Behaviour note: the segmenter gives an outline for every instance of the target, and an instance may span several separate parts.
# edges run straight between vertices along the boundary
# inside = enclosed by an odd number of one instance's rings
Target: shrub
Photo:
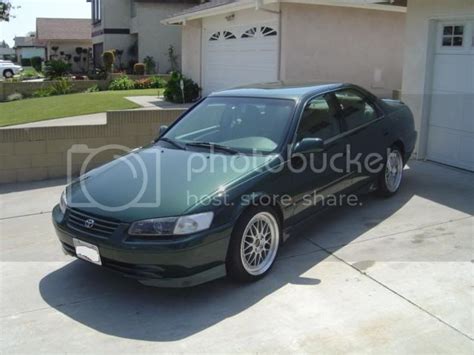
[[[23,95],[20,93],[14,93],[12,94],[7,97],[7,101],[14,101],[21,100],[23,99]]]
[[[100,89],[98,85],[94,85],[88,88],[83,92],[87,93],[91,93],[98,92],[100,91]]]
[[[151,82],[151,88],[163,88],[165,87],[167,83],[165,79],[162,78],[157,76],[154,76],[149,79]]]
[[[53,96],[58,95],[63,95],[71,93],[72,89],[72,84],[68,78],[59,78],[57,81],[53,82],[50,86],[46,86],[39,89],[34,92],[32,96],[36,98]]]
[[[22,58],[21,61],[21,66],[26,67],[32,66],[31,59],[27,58]]]
[[[28,68],[21,72],[20,76],[21,80],[27,79],[38,78],[42,76],[42,75],[38,73],[35,69],[31,68]]]
[[[168,49],[168,60],[170,64],[170,72],[173,72],[178,71],[179,64],[178,63],[179,57],[175,52],[174,46],[172,45],[170,45]]]
[[[46,63],[44,72],[46,77],[51,80],[54,79],[61,78],[65,76],[71,72],[71,64],[60,60],[51,60],[47,62]]]
[[[167,82],[163,79],[159,77],[154,76],[149,78],[137,80],[134,83],[135,90],[136,89],[146,89],[157,88],[161,88],[165,87],[166,83]]]
[[[72,90],[72,84],[68,78],[60,78],[52,84],[50,88],[52,92],[52,95],[62,95],[69,94]]]
[[[142,79],[140,80],[136,80],[134,83],[134,88],[137,89],[147,89],[151,88],[152,83],[150,79]]]
[[[43,87],[33,92],[32,97],[36,98],[47,97],[52,96],[53,95],[52,91],[50,87]]]
[[[200,93],[200,89],[198,85],[192,80],[184,76],[179,72],[172,72],[170,80],[166,84],[164,94],[165,99],[172,102],[177,103],[183,103],[183,98],[180,85],[182,79],[184,83],[184,102],[191,102],[197,99]]]
[[[144,75],[145,73],[145,64],[141,63],[136,63],[133,68],[134,74],[139,75]]]
[[[38,72],[41,72],[42,70],[42,58],[37,56],[31,58],[31,64],[34,69]]]
[[[156,67],[156,63],[153,57],[152,56],[149,56],[145,57],[143,62],[145,65],[146,73],[149,74],[154,74],[155,72]]]
[[[104,66],[107,72],[112,72],[112,68],[115,61],[115,57],[114,52],[109,50],[110,51],[106,51],[102,54],[102,58]]]
[[[126,75],[122,75],[120,78],[113,80],[110,84],[108,88],[110,90],[129,90],[134,89],[135,85],[134,81],[130,79]]]
[[[95,68],[88,76],[93,80],[106,80],[107,78],[107,73],[104,68]]]

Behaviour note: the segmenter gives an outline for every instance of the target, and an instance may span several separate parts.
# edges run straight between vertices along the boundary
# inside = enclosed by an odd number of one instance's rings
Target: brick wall
[[[156,136],[160,126],[172,123],[185,110],[177,109],[169,110],[145,110],[115,111],[107,113],[107,124],[103,125],[74,126],[13,129],[0,129],[0,183],[10,183],[42,180],[63,177],[67,176],[68,169],[67,160],[67,152],[74,144],[84,144],[91,148],[98,148],[106,145],[115,144],[125,146],[131,149],[147,144]],[[76,155],[72,167],[72,173],[77,174],[87,155]],[[112,159],[113,150],[110,154],[106,154],[95,160],[89,167],[94,167]]]
[[[163,74],[143,75],[135,75],[127,74],[127,77],[132,80],[139,80],[154,77],[160,77],[167,81],[169,80],[170,76],[169,74]],[[121,77],[124,74],[118,73],[114,73],[110,75],[110,80],[113,80]]]
[[[0,101],[6,101],[9,95],[16,93],[20,93],[24,96],[32,96],[33,93],[39,89],[49,87],[54,84],[54,81],[47,81],[43,82],[0,82]],[[108,85],[109,81],[87,80],[77,80],[72,82],[72,92],[82,92],[91,87],[97,85],[102,89],[106,89]]]

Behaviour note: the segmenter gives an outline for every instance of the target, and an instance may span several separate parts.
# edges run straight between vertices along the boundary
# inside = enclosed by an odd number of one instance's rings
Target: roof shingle
[[[91,39],[91,19],[77,19],[55,18],[37,18],[37,29],[36,33],[39,40],[87,40]]]

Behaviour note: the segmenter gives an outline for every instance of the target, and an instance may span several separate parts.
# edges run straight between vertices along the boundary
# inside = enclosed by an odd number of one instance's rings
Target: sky
[[[87,3],[86,0],[9,0],[13,6],[21,6],[21,8],[13,10],[13,15],[17,18],[11,18],[9,22],[0,22],[0,42],[4,40],[13,48],[14,43],[13,38],[16,36],[23,36],[31,31],[35,31],[37,17],[70,18],[91,18],[91,12],[90,3]]]

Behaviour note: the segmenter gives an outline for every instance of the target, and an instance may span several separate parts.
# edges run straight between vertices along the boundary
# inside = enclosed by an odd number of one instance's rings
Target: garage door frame
[[[277,38],[275,57],[276,70],[274,79],[271,81],[280,80],[281,66],[281,44],[282,38],[281,13],[277,12],[279,8],[278,6],[273,12],[255,11],[253,10],[249,12],[245,11],[236,12],[235,16],[239,18],[239,24],[230,22],[224,25],[221,21],[216,21],[216,23],[212,23],[213,18],[221,20],[222,16],[215,16],[204,19],[201,34],[201,83],[204,93],[209,93],[207,87],[208,82],[206,65],[207,61],[208,36],[210,32],[227,30],[232,31],[237,28],[257,26],[264,26],[269,25],[275,28],[277,32]]]
[[[434,69],[435,57],[437,48],[438,30],[438,24],[441,22],[451,21],[455,22],[462,21],[473,21],[474,19],[472,15],[461,14],[457,15],[451,15],[447,16],[433,16],[428,19],[427,24],[427,30],[428,34],[427,39],[427,54],[425,70],[425,78],[424,93],[421,108],[421,121],[419,135],[417,158],[427,160],[428,150],[429,130],[431,110],[431,94],[433,90]]]

